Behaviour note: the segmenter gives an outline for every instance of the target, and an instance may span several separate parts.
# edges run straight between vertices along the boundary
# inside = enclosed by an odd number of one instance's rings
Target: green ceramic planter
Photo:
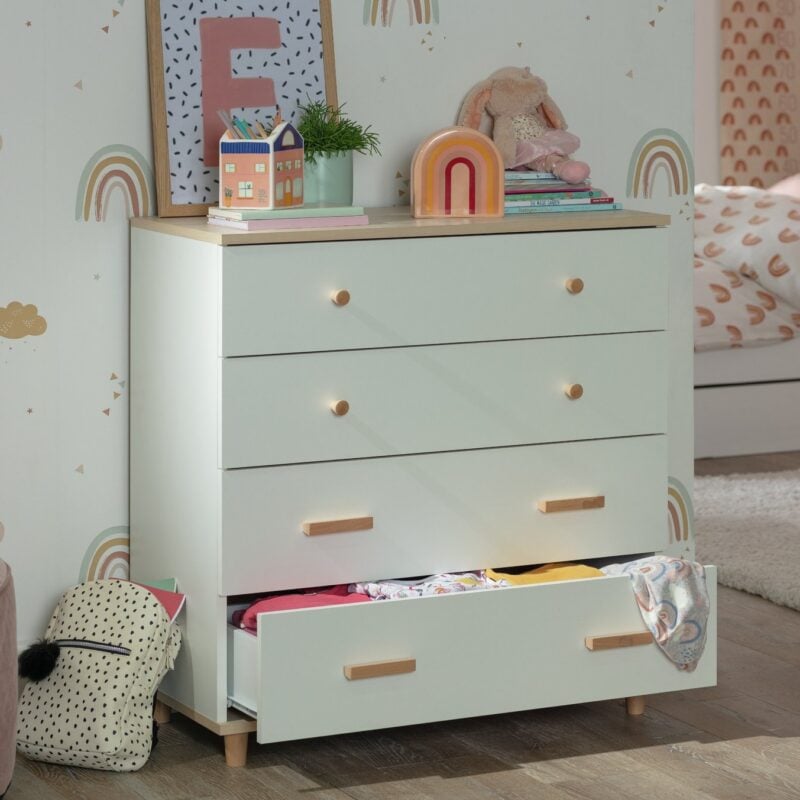
[[[304,180],[305,184],[304,203],[309,204],[321,204],[350,206],[353,201],[353,154],[351,150],[346,152],[330,156],[317,156],[314,163],[305,162],[304,169]]]

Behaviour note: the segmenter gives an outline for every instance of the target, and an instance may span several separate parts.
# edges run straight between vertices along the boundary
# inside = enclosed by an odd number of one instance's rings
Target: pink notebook
[[[174,621],[184,606],[186,597],[183,593],[170,592],[157,587],[150,586],[145,584],[137,584],[149,590],[159,601],[164,607],[169,617],[170,621]]]
[[[332,228],[356,226],[363,226],[369,224],[368,215],[356,215],[354,216],[319,217],[308,217],[281,219],[231,220],[209,216],[208,224],[216,226],[248,231],[273,230],[283,230],[313,228]]]
[[[582,192],[592,190],[591,184],[584,184],[576,185],[564,183],[546,184],[525,184],[522,186],[515,184],[505,186],[505,195],[532,193],[559,192]]]

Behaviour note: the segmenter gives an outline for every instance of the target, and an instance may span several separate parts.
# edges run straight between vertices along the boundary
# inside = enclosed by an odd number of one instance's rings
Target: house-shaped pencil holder
[[[220,208],[267,209],[302,206],[304,190],[304,141],[296,128],[287,121],[278,125],[267,138],[235,139],[227,130],[221,138],[219,145],[219,204]]]

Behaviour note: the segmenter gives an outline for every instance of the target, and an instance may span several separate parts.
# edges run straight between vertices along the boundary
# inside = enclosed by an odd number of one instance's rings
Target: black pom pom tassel
[[[28,648],[19,655],[18,668],[20,677],[27,678],[35,682],[40,681],[50,675],[54,668],[59,655],[60,649],[59,645],[42,639]]]

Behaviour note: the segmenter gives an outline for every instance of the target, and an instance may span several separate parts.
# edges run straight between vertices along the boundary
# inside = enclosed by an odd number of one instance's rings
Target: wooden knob
[[[340,289],[332,294],[331,298],[333,303],[338,306],[344,306],[348,304],[351,298],[349,291],[345,289]]]
[[[577,294],[581,293],[584,287],[584,283],[582,279],[578,278],[571,278],[566,281],[566,287],[567,291],[571,294]]]
[[[343,416],[347,414],[350,408],[349,403],[345,400],[341,400],[331,405],[331,410],[334,415],[339,416]]]
[[[565,387],[565,393],[569,399],[575,400],[581,398],[583,394],[583,388],[581,384],[577,383],[573,384],[570,384]]]

